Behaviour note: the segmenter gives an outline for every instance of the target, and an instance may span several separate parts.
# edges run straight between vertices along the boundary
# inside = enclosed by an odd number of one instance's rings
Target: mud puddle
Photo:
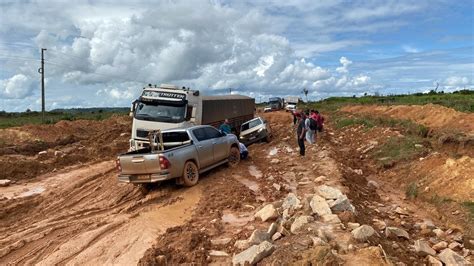
[[[255,181],[248,179],[239,175],[233,174],[235,175],[232,175],[234,179],[238,181],[242,184],[244,185],[251,190],[256,194],[256,199],[261,201],[265,201],[266,200],[264,196],[262,195],[259,183]],[[263,176],[259,170],[261,176],[259,177]]]
[[[245,226],[246,224],[254,219],[252,215],[247,213],[237,215],[229,211],[224,211],[222,216],[221,218],[223,223],[232,227],[238,227]]]

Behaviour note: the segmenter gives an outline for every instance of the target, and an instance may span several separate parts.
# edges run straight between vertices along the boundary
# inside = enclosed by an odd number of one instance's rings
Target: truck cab
[[[197,106],[199,101],[199,91],[194,91],[184,88],[181,89],[173,85],[163,84],[158,87],[156,85],[143,88],[141,96],[136,100],[132,104],[130,115],[133,117],[132,128],[132,132],[130,142],[130,150],[136,150],[149,146],[148,136],[149,132],[158,129],[163,130],[189,126],[195,124]]]

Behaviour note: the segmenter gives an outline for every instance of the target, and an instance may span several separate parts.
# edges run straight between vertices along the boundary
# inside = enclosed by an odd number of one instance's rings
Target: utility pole
[[[44,51],[48,50],[45,48],[41,48],[41,68],[38,69],[38,71],[41,75],[41,91],[42,109],[42,123],[46,122],[45,121],[45,100],[44,81]]]

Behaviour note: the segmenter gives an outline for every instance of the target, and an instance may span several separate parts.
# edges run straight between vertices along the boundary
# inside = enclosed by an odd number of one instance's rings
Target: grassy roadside
[[[452,93],[439,93],[433,92],[426,94],[416,93],[418,94],[404,95],[382,96],[343,97],[331,97],[317,102],[303,103],[298,105],[298,108],[303,109],[315,109],[327,111],[335,111],[346,105],[374,104],[381,105],[415,105],[436,104],[448,107],[463,112],[474,112],[474,90],[465,90]]]
[[[110,118],[113,115],[127,115],[128,112],[113,110],[115,111],[99,110],[93,111],[82,111],[68,112],[58,111],[46,112],[45,117],[45,124],[53,124],[59,121],[64,120],[72,121],[81,119],[86,120],[101,120]],[[8,113],[4,112],[0,112],[0,129],[4,128],[20,126],[28,124],[42,124],[42,117],[41,112]]]

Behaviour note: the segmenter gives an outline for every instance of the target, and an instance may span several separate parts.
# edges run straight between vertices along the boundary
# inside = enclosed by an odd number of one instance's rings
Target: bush
[[[407,197],[413,199],[417,197],[418,195],[418,187],[416,183],[414,182],[413,182],[408,185],[406,190],[405,193]]]

